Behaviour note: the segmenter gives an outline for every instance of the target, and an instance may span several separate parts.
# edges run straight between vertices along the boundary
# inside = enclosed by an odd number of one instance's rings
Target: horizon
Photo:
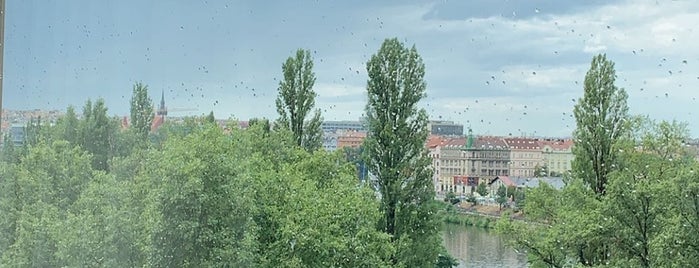
[[[177,1],[164,5],[129,0],[103,4],[84,0],[65,3],[37,1],[20,1],[7,3],[3,109],[63,109],[71,105],[78,109],[89,99],[104,98],[111,115],[128,115],[132,86],[139,81],[149,86],[149,94],[157,108],[161,91],[165,91],[167,107],[198,110],[174,114],[184,116],[206,114],[211,110],[219,118],[277,118],[274,103],[283,61],[299,48],[310,49],[314,60],[316,107],[321,109],[325,121],[362,117],[366,96],[366,62],[385,38],[397,37],[409,46],[415,45],[426,66],[427,97],[420,103],[433,120],[448,120],[473,128],[475,132],[506,136],[517,133],[553,136],[570,136],[575,126],[572,113],[574,103],[583,93],[583,80],[593,55],[604,52],[616,65],[617,85],[629,93],[630,114],[647,115],[656,120],[676,120],[688,123],[691,137],[699,134],[693,109],[697,104],[694,88],[699,87],[699,53],[691,48],[699,41],[699,33],[688,25],[699,25],[699,4],[683,1],[588,1],[581,3],[546,1],[519,3],[483,1],[457,2],[435,1],[402,1],[346,3],[274,3],[211,1],[200,3]],[[113,14],[131,14],[124,18]]]

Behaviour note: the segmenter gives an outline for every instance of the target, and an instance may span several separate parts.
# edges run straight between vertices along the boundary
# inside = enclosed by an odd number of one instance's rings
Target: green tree
[[[322,147],[322,132],[320,127],[322,122],[320,109],[316,109],[313,115],[310,114],[315,104],[315,98],[317,95],[312,89],[315,82],[315,74],[313,71],[313,63],[309,50],[298,49],[294,58],[290,56],[282,66],[283,78],[280,82],[276,102],[277,111],[280,116],[277,122],[276,126],[290,130],[293,134],[294,140],[297,145],[309,151],[314,151]]]
[[[1,240],[11,243],[7,250],[3,251],[0,266],[7,267],[62,267],[66,265],[55,253],[60,245],[59,238],[63,230],[59,226],[68,213],[69,209],[78,198],[92,177],[93,172],[90,166],[90,156],[79,148],[72,146],[67,141],[56,141],[49,145],[42,141],[35,146],[30,147],[27,155],[22,158],[15,171],[10,171],[13,178],[3,183],[4,187],[8,187],[14,191],[12,195],[2,197],[0,211],[5,219],[1,222],[3,230],[10,226],[14,227],[10,237]]]
[[[227,141],[220,128],[208,125],[203,129],[181,139],[174,139],[166,143],[160,164],[150,171],[154,175],[153,179],[160,179],[161,185],[157,199],[157,208],[161,216],[154,234],[154,248],[153,265],[157,267],[209,267],[222,262],[234,267],[247,267],[257,262],[254,253],[255,224],[252,220],[253,199],[246,198],[249,194],[243,180],[234,180],[237,162],[225,156],[232,151],[234,144]]]
[[[433,204],[435,194],[432,184],[432,172],[429,167],[431,162],[424,147],[424,142],[427,138],[427,113],[418,107],[419,101],[425,96],[424,65],[414,46],[408,49],[395,38],[385,40],[377,54],[373,55],[367,64],[368,78],[368,102],[366,109],[369,133],[364,143],[369,171],[377,177],[381,199],[381,209],[384,217],[379,223],[381,230],[392,237],[397,251],[391,259],[393,265],[412,267],[423,267],[432,266],[436,263],[441,245],[439,234],[440,225],[436,216],[437,206]]]
[[[574,114],[576,122],[576,128],[574,132],[575,144],[573,151],[575,158],[573,162],[573,176],[580,178],[600,196],[605,195],[609,174],[617,164],[617,146],[621,138],[629,134],[628,125],[628,118],[627,94],[623,88],[618,88],[615,84],[616,75],[613,61],[607,60],[606,55],[598,55],[593,58],[590,68],[585,77],[583,96],[574,107]]]
[[[143,142],[147,141],[151,129],[151,125],[154,115],[154,111],[152,99],[148,96],[148,86],[138,82],[133,86],[132,95],[130,103],[130,123],[131,127],[139,138],[139,140]]]
[[[694,160],[686,157],[682,143],[688,136],[688,131],[684,125],[673,122],[650,122],[640,129],[647,133],[641,135],[641,139],[633,143],[642,145],[643,151],[631,150],[624,151],[619,157],[624,160],[624,168],[610,173],[611,180],[608,189],[608,198],[605,203],[605,215],[611,216],[613,223],[610,231],[614,236],[617,246],[617,259],[622,260],[626,264],[643,267],[656,267],[658,258],[665,254],[659,254],[658,248],[654,248],[653,242],[663,230],[668,229],[662,219],[675,217],[679,211],[669,209],[674,200],[666,198],[673,195],[672,191],[677,180],[686,169],[693,164]],[[664,245],[660,248],[664,248],[671,245]]]
[[[506,204],[508,200],[507,191],[507,187],[504,185],[500,185],[497,190],[496,200],[499,205],[499,208],[502,209],[503,205],[505,205]]]
[[[92,165],[94,169],[101,170],[108,170],[108,161],[113,155],[113,145],[117,129],[117,123],[106,115],[108,110],[103,99],[99,99],[93,104],[89,99],[83,109],[83,118],[80,123],[80,135],[82,140],[81,147],[92,154]]]
[[[216,121],[213,111],[212,111],[206,116],[205,121],[206,123],[215,124],[216,122]]]
[[[488,190],[486,184],[487,183],[479,183],[476,189],[476,192],[482,197],[484,197],[488,195]]]
[[[69,106],[66,111],[66,113],[60,120],[58,124],[61,127],[59,128],[62,132],[61,135],[61,139],[69,142],[74,145],[80,144],[78,139],[79,135],[78,136],[79,130],[79,120],[75,112],[75,108],[73,106]]]
[[[535,167],[534,176],[535,177],[545,177],[549,176],[548,166],[546,165],[541,165],[541,166],[537,164]]]

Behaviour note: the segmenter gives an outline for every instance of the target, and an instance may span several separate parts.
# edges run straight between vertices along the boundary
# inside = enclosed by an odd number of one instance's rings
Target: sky
[[[299,48],[310,50],[314,60],[316,103],[326,120],[359,120],[365,107],[367,78],[366,63],[386,38],[396,37],[407,45],[416,47],[426,66],[427,97],[420,104],[434,120],[451,120],[472,128],[475,134],[497,135],[570,136],[575,126],[572,112],[575,101],[583,95],[583,81],[593,56],[604,52],[615,64],[617,75],[616,85],[628,91],[630,112],[661,120],[676,120],[688,123],[692,137],[699,136],[698,108],[699,84],[699,2],[689,0],[667,1],[542,1],[485,0],[463,1],[224,1],[158,1],[27,0],[6,2],[3,109],[64,109],[68,106],[82,107],[87,99],[104,98],[111,115],[128,115],[132,87],[137,82],[145,83],[155,104],[159,103],[162,91],[172,116],[201,115],[213,111],[218,119],[233,118],[244,120],[254,117],[277,118],[274,105],[283,62]]]

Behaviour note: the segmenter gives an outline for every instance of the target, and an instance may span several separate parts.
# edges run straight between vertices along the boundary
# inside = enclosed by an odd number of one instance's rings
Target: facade
[[[439,173],[441,146],[440,146],[444,141],[442,137],[434,135],[430,135],[426,142],[426,147],[428,151],[428,157],[430,157],[432,161],[431,165],[433,172],[433,182],[434,188],[436,192],[443,192],[440,180],[439,179]]]
[[[572,152],[573,140],[567,139],[568,140],[560,139],[545,139],[538,141],[541,147],[543,162],[549,173],[545,176],[561,175],[566,173],[572,169],[572,160],[575,158]]]
[[[346,130],[366,132],[367,130],[366,124],[361,120],[359,121],[325,121],[321,123],[321,128],[324,133],[335,133],[342,130]]]
[[[465,149],[465,157],[469,163],[469,168],[467,171],[467,175],[471,177],[476,177],[483,181],[488,182],[498,176],[508,176],[509,172],[510,153],[510,149],[501,137],[481,136],[471,142],[471,146],[467,146]],[[472,139],[470,135],[468,139]]]
[[[459,181],[454,179],[456,177],[466,175],[467,164],[463,150],[466,140],[463,138],[450,138],[452,139],[447,139],[439,145],[439,154],[440,158],[438,164],[438,181],[440,185],[440,190],[444,192],[452,191],[458,194],[466,192],[470,192],[470,187],[469,189]]]
[[[354,131],[347,131],[338,133],[337,140],[337,150],[345,147],[356,148],[360,147],[366,137],[366,132]]]
[[[456,124],[452,121],[428,121],[428,128],[431,134],[435,135],[448,136],[464,136],[464,127],[460,124]]]
[[[337,150],[338,146],[338,135],[335,133],[323,133],[323,148],[327,151],[333,151]]]
[[[497,176],[489,182],[488,181],[488,186],[489,194],[492,198],[497,196],[497,191],[501,186],[505,186],[506,188],[511,187],[516,187],[516,183],[510,177],[506,176]]]
[[[22,124],[12,124],[10,127],[10,134],[11,140],[14,144],[18,146],[23,144],[25,140],[26,132],[26,126]]]
[[[510,166],[509,177],[534,177],[536,166],[540,167],[544,165],[541,148],[537,140],[529,138],[505,138],[504,140],[510,149]]]

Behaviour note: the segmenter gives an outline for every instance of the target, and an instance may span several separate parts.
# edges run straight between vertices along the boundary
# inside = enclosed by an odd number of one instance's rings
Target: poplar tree
[[[599,196],[605,196],[609,173],[613,171],[618,155],[616,147],[624,136],[628,134],[628,117],[627,94],[623,88],[618,88],[615,84],[616,75],[613,62],[607,59],[603,53],[594,57],[590,68],[585,77],[584,86],[584,95],[574,107],[574,114],[576,122],[576,128],[574,132],[575,144],[573,151],[575,158],[572,169],[574,177],[580,178]]]
[[[441,248],[440,227],[436,209],[433,205],[435,194],[431,179],[432,173],[424,144],[428,134],[427,125],[428,117],[426,111],[418,107],[419,101],[425,97],[426,85],[424,78],[425,70],[424,64],[415,47],[407,48],[395,38],[385,40],[377,54],[373,55],[367,64],[368,80],[368,102],[366,108],[369,132],[364,144],[369,172],[377,177],[381,200],[380,205],[383,217],[379,225],[382,230],[391,236],[396,250],[391,259],[392,264],[407,267],[425,267],[434,266]]]
[[[147,86],[137,82],[133,87],[133,92],[130,104],[131,127],[135,132],[139,138],[140,141],[146,141],[151,128],[151,126],[154,114],[153,109],[153,104],[151,99],[148,95],[148,90]]]
[[[320,110],[317,108],[312,116],[311,111],[315,104],[315,98],[317,95],[312,89],[315,82],[315,75],[313,71],[313,63],[309,50],[298,49],[294,58],[290,56],[282,66],[283,78],[280,82],[276,102],[277,111],[280,116],[276,126],[291,130],[293,134],[294,140],[297,145],[304,148],[308,151],[313,151],[321,148],[322,142],[322,136],[321,125],[322,121]]]

